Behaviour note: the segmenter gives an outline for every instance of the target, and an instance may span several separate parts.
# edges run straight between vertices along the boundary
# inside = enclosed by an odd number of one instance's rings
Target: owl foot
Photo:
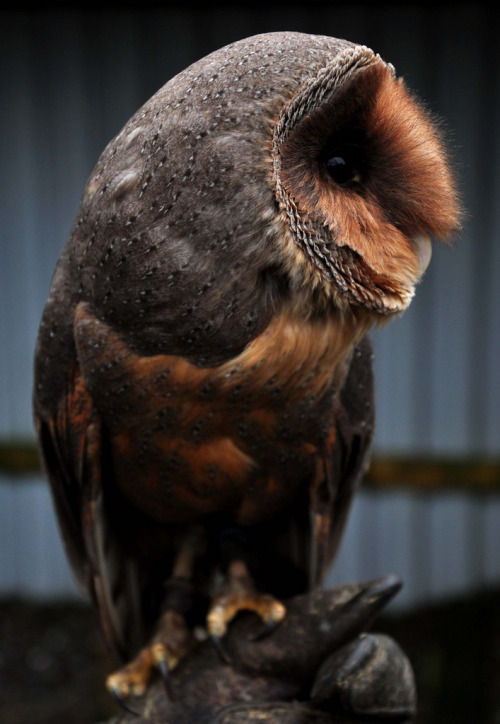
[[[222,658],[228,662],[228,657],[222,646],[222,640],[232,619],[241,611],[245,610],[252,611],[259,615],[265,625],[264,629],[256,638],[260,638],[271,632],[283,619],[286,613],[286,609],[282,603],[270,595],[256,592],[246,564],[240,559],[229,564],[225,590],[213,599],[207,618],[207,628],[210,636]]]
[[[152,676],[155,671],[159,673],[163,680],[167,694],[171,699],[171,694],[169,686],[169,671],[173,670],[196,642],[182,615],[174,611],[168,610],[162,615],[155,634],[149,644],[142,649],[132,661],[122,668],[107,677],[106,686],[114,700],[127,711],[135,713],[125,702],[129,697],[145,695]]]

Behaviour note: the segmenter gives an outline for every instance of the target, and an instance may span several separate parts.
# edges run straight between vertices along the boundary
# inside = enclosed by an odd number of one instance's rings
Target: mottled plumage
[[[41,324],[36,354],[35,415],[42,451],[68,553],[78,577],[94,596],[109,641],[126,659],[154,632],[164,596],[164,582],[175,573],[175,563],[193,530],[202,531],[193,547],[192,594],[210,594],[214,574],[235,558],[243,558],[260,589],[280,597],[319,583],[334,554],[353,493],[366,464],[373,423],[371,352],[365,336],[371,325],[405,309],[429,260],[429,235],[445,237],[457,227],[457,202],[447,163],[436,129],[387,64],[367,48],[333,38],[277,32],[239,41],[202,59],[171,80],[143,106],[104,151],[87,184],[71,235],[58,263]],[[185,604],[185,615],[196,620],[196,606]]]

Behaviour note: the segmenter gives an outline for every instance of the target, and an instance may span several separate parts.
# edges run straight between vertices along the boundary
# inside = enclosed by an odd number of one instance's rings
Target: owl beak
[[[419,271],[421,276],[425,272],[430,262],[432,254],[432,246],[429,236],[422,234],[416,234],[412,238],[419,263]]]

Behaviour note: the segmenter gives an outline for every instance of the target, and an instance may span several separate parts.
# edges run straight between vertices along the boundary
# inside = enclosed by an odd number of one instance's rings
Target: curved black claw
[[[271,620],[266,622],[261,631],[256,634],[249,639],[253,642],[261,641],[266,638],[274,632],[277,627],[281,622],[275,620]]]
[[[223,648],[222,639],[221,635],[211,634],[210,638],[218,654],[222,661],[226,664],[231,664],[231,660],[224,647]]]
[[[164,687],[167,698],[172,702],[174,698],[171,686],[169,668],[166,659],[162,659],[156,661],[156,666],[161,677]]]
[[[108,689],[112,698],[118,706],[128,713],[129,713],[136,717],[140,716],[140,712],[138,712],[128,706],[119,691],[115,687]]]

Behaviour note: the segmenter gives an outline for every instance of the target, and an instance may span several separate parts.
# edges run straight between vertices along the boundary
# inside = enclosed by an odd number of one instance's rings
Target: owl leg
[[[191,580],[195,561],[199,554],[201,533],[195,528],[185,536],[174,565],[171,578],[165,584],[166,592],[163,605],[163,611],[156,625],[155,632],[149,641],[129,663],[109,676],[106,681],[106,685],[113,698],[126,710],[131,711],[128,706],[124,704],[124,700],[131,696],[140,696],[145,693],[154,672],[158,671],[162,677],[168,694],[169,690],[168,674],[190,650],[196,642],[184,615],[193,609],[194,590]]]
[[[271,595],[258,593],[255,588],[254,584],[246,563],[240,559],[231,560],[228,566],[224,591],[213,599],[207,617],[207,626],[208,632],[221,655],[226,658],[221,645],[221,640],[227,630],[229,623],[240,611],[247,610],[257,613],[265,623],[264,634],[271,630],[284,618],[286,611],[285,606]]]

